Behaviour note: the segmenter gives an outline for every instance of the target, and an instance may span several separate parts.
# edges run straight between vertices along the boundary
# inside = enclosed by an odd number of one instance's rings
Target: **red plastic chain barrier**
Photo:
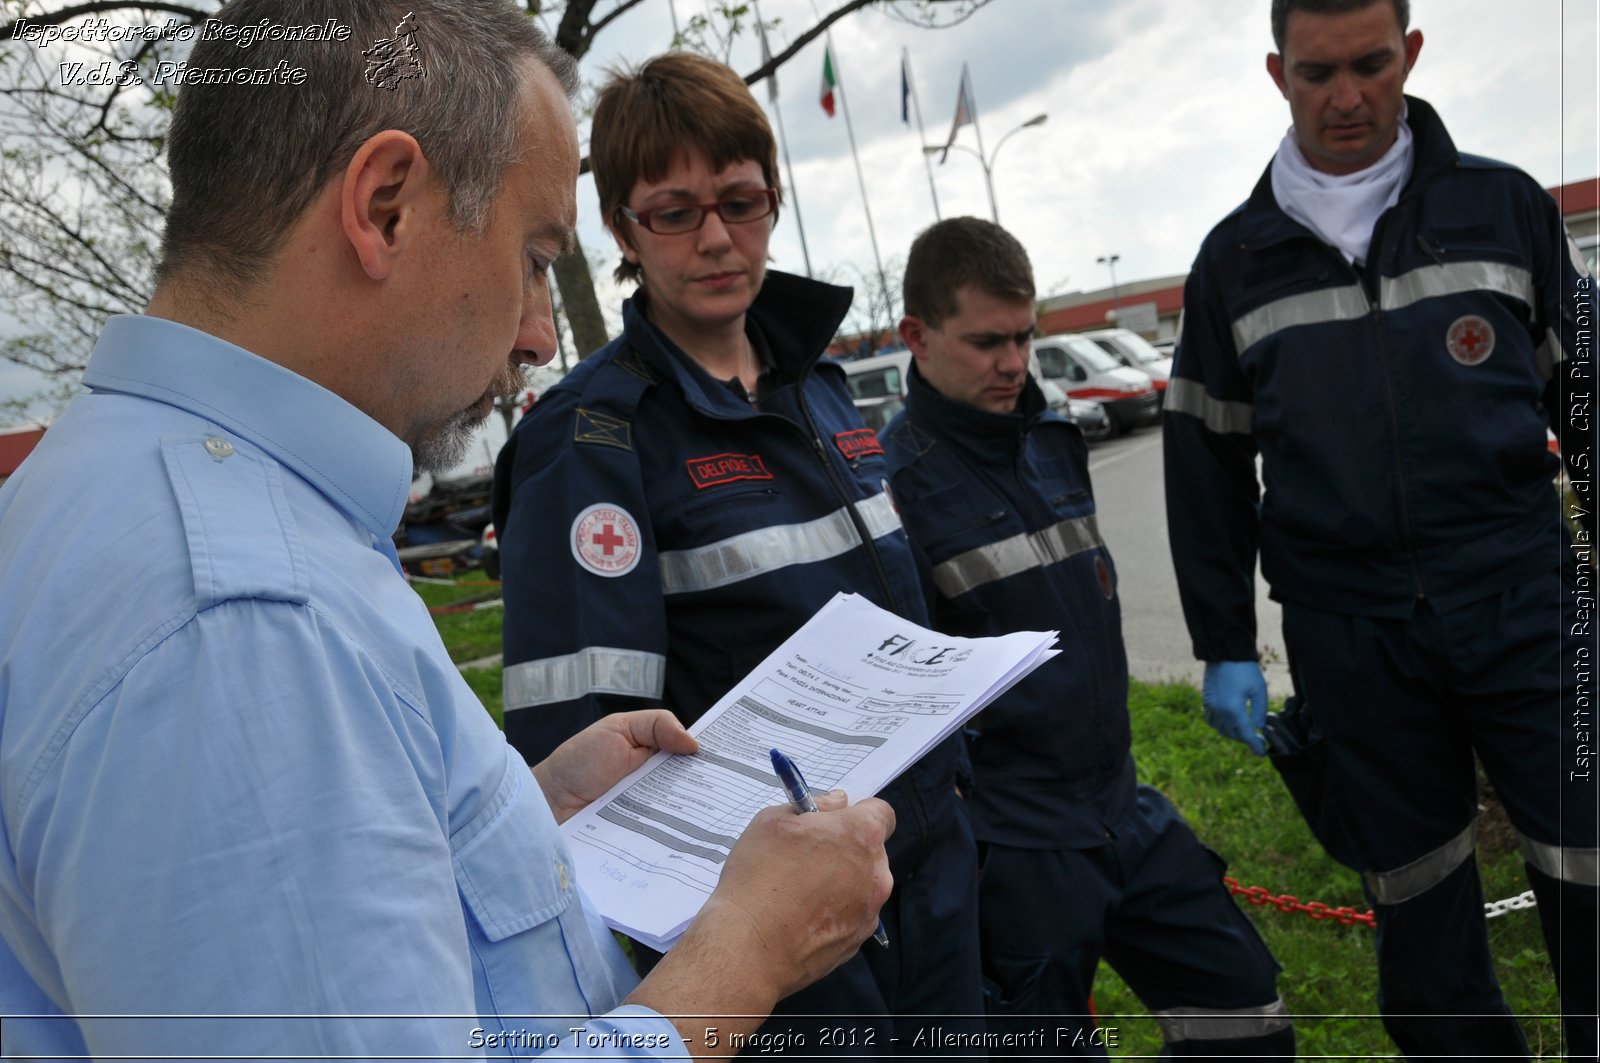
[[[1333,908],[1321,902],[1301,902],[1297,897],[1287,894],[1275,896],[1264,887],[1258,886],[1243,887],[1233,877],[1225,877],[1224,881],[1232,894],[1244,896],[1253,906],[1273,906],[1284,912],[1301,912],[1314,921],[1331,920],[1341,925],[1361,924],[1375,927],[1375,914],[1369,909],[1363,913],[1347,906]]]
[[[459,605],[450,605],[432,606],[428,608],[429,615],[442,615],[478,611],[489,608],[498,608],[503,606],[503,600],[496,599],[490,602],[482,602]]]

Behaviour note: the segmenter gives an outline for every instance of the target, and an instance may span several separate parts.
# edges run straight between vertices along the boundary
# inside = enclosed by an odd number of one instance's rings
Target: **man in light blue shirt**
[[[578,150],[570,111],[573,65],[513,8],[494,0],[343,4],[347,41],[257,40],[247,52],[222,34],[197,45],[189,69],[290,66],[307,71],[301,85],[185,85],[168,147],[175,191],[157,289],[146,315],[112,318],[92,356],[79,397],[0,493],[0,1012],[7,1056],[464,1056],[473,1054],[656,1057],[725,1054],[727,1034],[753,1029],[776,1001],[839,965],[870,932],[889,887],[883,844],[894,818],[882,802],[825,798],[823,816],[764,811],[733,851],[717,891],[669,957],[641,984],[577,886],[557,825],[658,748],[687,753],[695,743],[664,710],[619,714],[581,733],[531,770],[510,749],[447,657],[424,607],[399,576],[391,542],[414,468],[446,468],[525,363],[547,361],[555,346],[546,271],[572,237]],[[427,47],[414,56],[427,74],[390,83],[361,58],[368,42],[392,36],[402,17]],[[308,5],[245,1],[220,15],[238,26],[319,24]]]

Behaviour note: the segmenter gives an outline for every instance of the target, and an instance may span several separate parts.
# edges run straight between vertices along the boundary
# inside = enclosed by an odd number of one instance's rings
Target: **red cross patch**
[[[1446,343],[1449,354],[1457,362],[1465,366],[1477,366],[1488,358],[1494,349],[1495,335],[1493,328],[1487,320],[1477,315],[1466,315],[1457,319],[1447,331]]]
[[[587,507],[573,522],[571,533],[573,555],[581,566],[594,574],[606,577],[616,577],[628,574],[637,564],[641,555],[639,525],[627,510],[612,504],[602,503]]]
[[[1096,556],[1094,560],[1094,570],[1097,581],[1104,597],[1109,601],[1113,598],[1115,591],[1113,577],[1106,562],[1102,556]]]

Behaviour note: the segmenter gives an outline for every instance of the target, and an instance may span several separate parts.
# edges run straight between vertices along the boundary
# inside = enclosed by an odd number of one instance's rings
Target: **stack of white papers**
[[[715,888],[730,848],[757,812],[786,799],[771,765],[769,750],[778,748],[798,765],[814,792],[843,788],[853,801],[872,796],[1001,693],[1052,656],[1056,632],[1020,632],[994,638],[962,639],[921,628],[853,594],[838,594],[689,729],[701,745],[693,757],[659,753],[564,825],[579,881],[609,925],[663,952],[679,937]]]

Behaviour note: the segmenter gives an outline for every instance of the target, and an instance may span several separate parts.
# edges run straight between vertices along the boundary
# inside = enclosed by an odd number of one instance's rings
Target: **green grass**
[[[1204,841],[1228,859],[1229,874],[1245,886],[1261,885],[1274,894],[1366,911],[1357,874],[1328,859],[1309,832],[1269,762],[1251,755],[1242,745],[1220,739],[1203,720],[1198,691],[1185,684],[1150,685],[1134,681],[1129,699],[1140,777],[1170,797]],[[1238,897],[1283,968],[1279,989],[1296,1022],[1300,1057],[1399,1058],[1376,1016],[1373,930],[1363,925],[1342,926],[1269,907],[1253,907]],[[1559,1043],[1558,1002],[1535,911],[1514,911],[1489,923],[1497,971],[1510,1006],[1522,1019],[1534,1052],[1554,1051]],[[1144,1006],[1104,963],[1095,990],[1095,1006],[1103,1024],[1118,1026],[1121,1058],[1153,1057],[1160,1049],[1160,1035]],[[1479,863],[1487,899],[1518,895],[1527,888],[1513,836],[1493,802],[1480,821]]]
[[[1154,685],[1133,681],[1129,698],[1140,777],[1171,797],[1202,839],[1229,860],[1229,874],[1245,886],[1260,885],[1274,894],[1366,911],[1357,875],[1328,858],[1310,834],[1270,764],[1238,744],[1220,739],[1202,719],[1198,690],[1185,684]],[[1283,967],[1279,988],[1296,1022],[1300,1058],[1399,1058],[1376,1016],[1373,930],[1361,925],[1343,926],[1240,901]],[[1536,1058],[1552,1058],[1559,1044],[1558,1001],[1534,910],[1512,912],[1489,923],[1498,974],[1510,1006],[1521,1017]],[[1161,1046],[1159,1032],[1142,1004],[1104,963],[1095,988],[1095,1006],[1103,1024],[1118,1027],[1117,1058],[1154,1058]],[[1478,859],[1488,899],[1518,895],[1527,888],[1512,834],[1492,798],[1480,822]],[[451,658],[460,663],[499,652],[501,609],[434,616]],[[501,671],[494,667],[466,669],[463,674],[497,724],[501,723]],[[429,606],[452,604],[495,589],[469,585],[413,585]],[[483,580],[475,570],[463,582]]]
[[[502,608],[496,607],[466,612],[434,614],[434,621],[452,661],[459,664],[495,655],[501,651]],[[499,585],[486,580],[481,570],[473,568],[451,584],[413,582],[412,586],[429,609],[499,599]],[[478,696],[497,725],[503,727],[501,667],[497,666],[462,669],[463,677]]]
[[[501,647],[502,608],[496,607],[477,610],[434,614],[434,620],[452,660],[459,664],[500,653]],[[490,584],[479,569],[472,569],[452,584],[414,582],[412,586],[430,609],[443,607],[462,606],[484,601],[496,601],[500,598],[498,584]],[[499,697],[497,680],[495,695]]]

